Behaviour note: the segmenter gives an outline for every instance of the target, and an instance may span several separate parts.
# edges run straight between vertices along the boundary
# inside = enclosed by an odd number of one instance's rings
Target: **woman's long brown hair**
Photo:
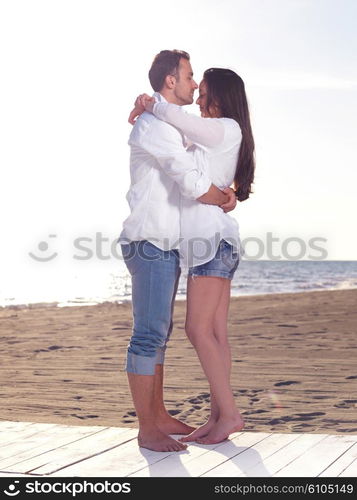
[[[207,86],[207,109],[209,110],[211,106],[218,106],[220,112],[220,116],[234,119],[240,126],[242,137],[234,180],[234,186],[238,200],[243,201],[247,199],[252,191],[251,186],[254,180],[255,167],[254,146],[254,140],[250,120],[248,104],[243,79],[232,70],[219,68],[210,68],[204,72],[203,78]]]

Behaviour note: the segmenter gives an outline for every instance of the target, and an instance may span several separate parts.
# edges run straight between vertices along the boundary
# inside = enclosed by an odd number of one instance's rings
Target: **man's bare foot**
[[[189,434],[179,439],[180,442],[185,442],[196,441],[196,439],[201,438],[205,436],[209,433],[216,422],[216,420],[212,418],[210,418],[206,423],[199,427]]]
[[[238,412],[236,416],[233,418],[220,417],[211,429],[209,433],[205,436],[201,438],[197,438],[195,442],[202,444],[215,444],[224,441],[228,438],[231,433],[238,432],[242,430],[244,426],[244,421],[239,412]]]
[[[169,435],[170,434],[188,434],[195,430],[195,428],[186,424],[166,413],[156,419],[156,424],[159,429],[164,433]]]
[[[150,431],[142,432],[144,431],[139,431],[138,439],[138,443],[140,447],[146,448],[150,450],[161,452],[182,451],[186,449],[188,446],[176,440],[165,434],[159,429],[152,428]]]

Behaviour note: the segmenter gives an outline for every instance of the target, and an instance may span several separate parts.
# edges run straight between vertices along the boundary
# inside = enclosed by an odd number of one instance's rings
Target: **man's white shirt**
[[[184,136],[177,128],[159,119],[151,113],[144,112],[137,120],[130,135],[128,143],[131,147],[130,164],[131,185],[127,194],[127,199],[131,212],[123,224],[123,229],[118,241],[123,244],[133,241],[146,240],[163,250],[178,249],[180,236],[180,204],[181,196],[191,200],[195,200],[207,192],[211,185],[211,180],[207,173],[196,165],[193,156],[186,152]],[[158,102],[167,102],[161,94],[155,93],[155,97]]]

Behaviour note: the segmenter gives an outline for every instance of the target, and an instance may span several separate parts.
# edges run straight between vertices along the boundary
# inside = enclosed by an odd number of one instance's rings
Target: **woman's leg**
[[[230,381],[231,367],[231,355],[230,346],[228,340],[228,316],[230,300],[231,286],[231,282],[228,278],[224,280],[224,285],[220,300],[214,319],[214,335],[216,338],[223,357],[225,361],[225,366],[227,369],[228,380]],[[216,416],[215,421],[218,420],[219,410],[214,393],[211,391],[211,415]]]
[[[238,410],[236,409],[234,399],[229,380],[230,370],[230,354],[227,339],[226,326],[228,310],[228,300],[227,293],[229,289],[226,278],[203,276],[196,276],[188,278],[187,293],[187,307],[186,330],[188,336],[196,350],[203,369],[208,379],[213,397],[212,415],[208,423],[210,428],[204,429],[200,428],[200,432],[204,430],[208,433],[203,442],[219,442],[227,438],[230,433],[240,430],[243,426],[243,422]]]
[[[230,375],[230,367],[231,363],[227,332],[227,322],[230,297],[230,280],[226,279],[222,279],[222,289],[220,298],[218,300],[218,305],[213,320],[213,333],[217,340],[217,346],[222,352],[222,356],[225,360],[225,365],[228,369],[228,378]],[[195,441],[196,439],[207,435],[219,417],[219,410],[212,388],[210,388],[211,412],[207,422],[193,431],[187,436],[180,438],[180,441],[185,442]],[[187,317],[187,326],[189,321]]]

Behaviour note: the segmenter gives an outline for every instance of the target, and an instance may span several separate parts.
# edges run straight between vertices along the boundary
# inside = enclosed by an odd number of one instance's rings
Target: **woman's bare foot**
[[[151,450],[160,452],[181,451],[185,450],[187,447],[187,445],[183,444],[164,433],[159,429],[152,428],[148,431],[139,430],[138,441],[139,446]]]
[[[156,420],[156,424],[159,429],[164,433],[169,435],[170,434],[186,434],[190,433],[195,430],[195,428],[186,424],[166,413],[166,414],[159,416]]]
[[[196,441],[196,440],[205,436],[210,432],[214,425],[215,425],[216,421],[215,419],[210,418],[206,423],[199,427],[189,434],[179,439],[180,442],[185,442]]]
[[[223,441],[227,439],[231,433],[238,432],[242,430],[244,426],[244,421],[242,417],[239,412],[234,418],[220,417],[211,429],[209,433],[205,436],[201,438],[196,439],[196,442],[202,444],[215,444]]]

